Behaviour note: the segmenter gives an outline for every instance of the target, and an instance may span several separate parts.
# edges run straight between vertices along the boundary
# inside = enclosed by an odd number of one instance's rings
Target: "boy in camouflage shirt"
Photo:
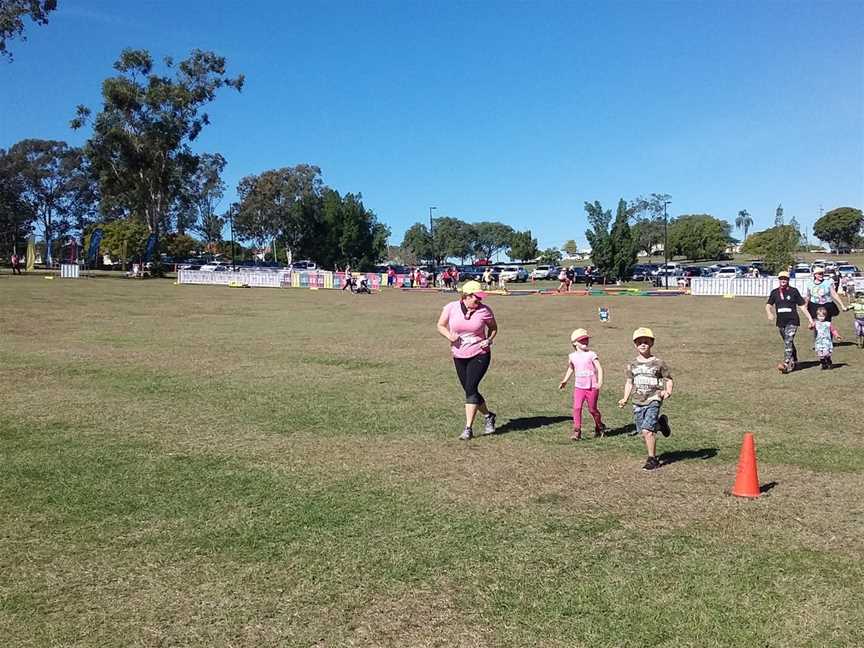
[[[632,395],[636,429],[635,434],[641,432],[645,441],[648,457],[642,470],[651,471],[661,466],[656,457],[656,439],[655,432],[659,431],[667,438],[671,433],[667,417],[659,413],[663,401],[672,395],[673,383],[670,369],[666,363],[651,353],[655,338],[651,329],[642,327],[633,332],[633,341],[638,353],[637,357],[628,363],[625,371],[626,379],[623,398],[617,403],[622,409]]]

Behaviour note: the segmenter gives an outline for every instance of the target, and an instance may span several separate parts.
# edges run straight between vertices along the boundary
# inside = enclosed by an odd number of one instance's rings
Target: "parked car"
[[[521,266],[505,266],[500,274],[500,278],[508,282],[526,282],[529,276],[527,271]]]
[[[812,274],[809,267],[795,267],[789,275],[793,278],[809,278]]]
[[[841,276],[853,276],[860,271],[857,266],[853,265],[844,265],[846,264],[837,266],[837,273]]]
[[[645,281],[650,279],[652,275],[659,267],[655,264],[638,264],[633,268],[632,279],[636,281]]]
[[[559,268],[553,265],[538,265],[531,273],[531,279],[556,279],[560,270]]]
[[[309,260],[301,260],[292,263],[289,267],[293,270],[317,270],[318,268],[317,264]]]
[[[714,273],[714,278],[740,278],[743,274],[740,268],[736,266],[728,266],[721,268]]]

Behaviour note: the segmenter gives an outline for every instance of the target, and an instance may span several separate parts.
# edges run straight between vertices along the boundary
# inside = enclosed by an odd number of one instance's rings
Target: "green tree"
[[[731,226],[728,222],[718,219],[706,214],[697,215],[682,215],[669,223],[669,241],[670,253],[682,255],[691,260],[705,259],[718,259],[722,257],[730,242]]]
[[[0,4],[0,56],[5,56],[10,62],[14,59],[8,48],[7,41],[19,37],[22,41],[26,41],[23,18],[28,17],[37,25],[46,25],[48,21],[48,14],[57,8],[57,0],[3,0]]]
[[[834,250],[854,246],[859,235],[864,227],[864,218],[860,209],[849,207],[841,207],[829,211],[814,223],[814,233],[819,239],[828,243]]]
[[[666,213],[664,208],[671,200],[671,195],[663,193],[653,193],[648,196],[640,196],[632,200],[628,203],[627,210],[630,218],[638,222],[647,219],[653,221],[658,220],[662,221]]]
[[[533,238],[530,229],[523,232],[517,232],[512,236],[510,247],[507,254],[510,259],[524,261],[535,259],[538,255],[538,243],[537,239]]]
[[[390,233],[389,228],[378,221],[374,213],[363,205],[361,194],[348,193],[344,197],[334,190],[326,187],[321,200],[321,217],[314,240],[307,248],[308,256],[323,267],[344,266],[349,263],[353,268],[367,270],[386,257],[387,252],[387,239]]]
[[[97,225],[103,229],[103,236],[100,246],[101,253],[110,255],[114,259],[128,260],[137,258],[144,249],[149,234],[147,226],[139,219],[133,218],[127,218],[107,222]],[[89,245],[89,235],[85,240],[85,250]]]
[[[786,268],[794,262],[794,253],[798,246],[800,234],[793,225],[780,225],[755,233],[746,239],[742,247],[743,253],[762,257],[769,271],[775,273]]]
[[[208,115],[201,110],[214,99],[218,90],[224,85],[241,91],[244,82],[243,75],[230,79],[225,72],[225,59],[208,52],[197,50],[176,66],[171,58],[164,59],[166,70],[174,72],[174,77],[154,73],[152,56],[145,50],[126,49],[114,65],[119,74],[104,81],[102,86],[103,108],[93,121],[93,132],[84,149],[99,178],[104,212],[114,211],[139,217],[151,233],[159,234],[169,226],[170,217],[178,211],[187,178],[196,172],[200,159],[189,147],[209,121]],[[90,121],[90,109],[79,104],[72,128],[81,128]]]
[[[568,256],[572,257],[576,255],[579,251],[578,246],[575,240],[571,239],[565,242],[561,248]]]
[[[448,217],[441,217],[434,220],[433,249],[436,265],[444,262],[447,257],[456,257],[463,260],[472,254],[472,245],[475,234],[472,226],[459,219]]]
[[[221,178],[221,174],[226,164],[224,157],[219,154],[205,154],[199,155],[195,171],[185,177],[179,198],[177,202],[177,210],[174,216],[176,233],[185,234],[188,230],[201,232],[201,227],[205,220],[212,221],[217,218],[216,207],[222,198],[226,187]]]
[[[14,252],[23,252],[25,239],[32,233],[32,225],[36,218],[35,210],[23,197],[25,193],[25,185],[18,171],[18,165],[6,151],[0,149],[0,255],[9,256]]]
[[[60,141],[26,139],[12,146],[8,154],[8,162],[17,179],[21,193],[19,198],[29,206],[25,212],[34,214],[46,241],[55,241],[73,229],[82,233],[96,212],[97,192],[93,177],[81,150]]]
[[[653,254],[655,248],[663,243],[664,239],[664,222],[662,218],[639,218],[631,230],[633,239],[638,252],[643,253],[650,258]]]
[[[473,245],[475,253],[480,254],[485,258],[491,260],[495,254],[509,247],[513,236],[515,232],[511,226],[496,222],[489,222],[486,221],[474,224],[475,239]]]
[[[753,225],[753,220],[748,211],[745,209],[739,211],[735,221],[735,227],[744,231],[744,239],[746,240],[750,227]]]
[[[201,247],[201,242],[186,234],[181,234],[177,233],[167,235],[164,240],[162,246],[162,250],[176,261],[185,259],[189,257],[193,251],[198,251]]]
[[[543,250],[540,254],[540,263],[551,265],[557,265],[561,262],[562,254],[558,248],[553,247]]]
[[[423,223],[414,223],[405,233],[400,247],[416,259],[425,259],[432,260],[433,255],[432,250],[432,239],[428,229]]]
[[[266,171],[259,175],[252,175],[242,178],[237,189],[239,199],[234,220],[235,233],[241,240],[253,240],[260,248],[277,239],[286,247],[287,256],[293,257],[308,248],[320,225],[322,204],[321,200],[324,187],[318,166],[304,165]],[[274,248],[274,260],[278,257]]]
[[[593,264],[602,275],[612,276],[614,272],[614,251],[610,240],[609,225],[612,219],[611,210],[603,210],[599,200],[592,203],[586,201],[584,206],[591,229],[586,231],[586,237],[591,247],[591,256]]]
[[[620,198],[616,214],[616,217],[609,236],[610,253],[612,265],[611,277],[618,280],[624,281],[632,275],[632,271],[637,259],[636,247],[628,221],[629,215],[626,202]]]

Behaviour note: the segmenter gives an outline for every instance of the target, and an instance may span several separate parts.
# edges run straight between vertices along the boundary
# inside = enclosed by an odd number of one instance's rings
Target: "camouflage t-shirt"
[[[662,400],[660,394],[665,388],[666,379],[672,379],[670,367],[662,359],[652,356],[648,361],[632,360],[626,366],[625,377],[633,382],[632,398],[634,405],[644,405],[655,400]]]

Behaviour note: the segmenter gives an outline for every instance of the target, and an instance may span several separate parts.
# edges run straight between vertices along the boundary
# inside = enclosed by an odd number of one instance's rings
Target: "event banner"
[[[148,237],[145,247],[145,250],[142,257],[142,262],[146,263],[150,261],[152,255],[155,249],[158,237],[158,234],[154,233]]]
[[[89,247],[86,258],[88,263],[95,261],[97,254],[98,256],[99,249],[103,235],[103,231],[102,228],[96,228],[91,234]]]

